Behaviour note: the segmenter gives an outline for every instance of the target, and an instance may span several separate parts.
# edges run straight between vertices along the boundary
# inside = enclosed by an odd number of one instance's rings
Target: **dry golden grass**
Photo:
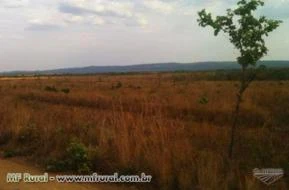
[[[0,146],[2,150],[14,150],[15,154],[29,157],[33,159],[38,158],[45,164],[48,159],[62,159],[69,142],[74,139],[84,144],[87,148],[93,170],[105,173],[116,172],[133,174],[143,172],[153,175],[153,184],[142,188],[172,189],[266,189],[265,185],[253,178],[252,169],[263,167],[283,168],[288,172],[289,164],[289,82],[258,81],[253,83],[246,93],[242,107],[237,142],[234,152],[234,160],[230,161],[227,157],[228,135],[230,130],[231,114],[235,101],[236,81],[194,81],[194,74],[189,74],[162,74],[161,81],[158,74],[118,75],[74,76],[29,78],[25,80],[12,80],[6,79],[0,81]],[[288,177],[285,177],[272,186],[277,189],[289,189]],[[52,92],[44,89],[48,86],[57,88],[58,92]],[[71,91],[67,94],[60,91],[65,88]],[[116,87],[120,81],[122,86]]]

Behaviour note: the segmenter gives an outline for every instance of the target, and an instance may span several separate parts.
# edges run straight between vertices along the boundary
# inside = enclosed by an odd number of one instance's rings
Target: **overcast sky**
[[[123,65],[162,62],[189,62],[219,60],[234,60],[239,53],[233,49],[225,35],[214,37],[212,31],[207,28],[200,28],[197,23],[197,11],[205,8],[216,14],[221,14],[228,8],[234,5],[238,1],[232,0],[112,0],[0,0],[0,71],[45,69],[94,65]],[[268,55],[263,59],[289,60],[289,39],[288,35],[289,27],[289,0],[267,0],[266,6],[261,9],[258,13],[272,18],[281,19],[285,22],[266,40],[270,50]]]

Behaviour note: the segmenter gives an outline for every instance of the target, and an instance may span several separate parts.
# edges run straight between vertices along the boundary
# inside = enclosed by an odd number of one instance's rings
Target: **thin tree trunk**
[[[242,97],[244,92],[248,86],[244,83],[246,83],[246,75],[245,77],[246,67],[244,66],[242,66],[242,76],[241,78],[239,91],[237,95],[237,100],[234,112],[233,113],[233,120],[231,128],[230,145],[229,143],[228,154],[230,159],[232,159],[233,155],[233,150],[235,142],[236,130],[239,117],[240,109],[240,105],[242,101]]]
[[[242,100],[242,96],[243,95],[239,94],[237,96],[237,101],[235,109],[233,115],[233,121],[231,129],[231,135],[229,147],[229,158],[232,159],[233,150],[235,139],[236,129],[239,116],[240,109],[240,105]]]

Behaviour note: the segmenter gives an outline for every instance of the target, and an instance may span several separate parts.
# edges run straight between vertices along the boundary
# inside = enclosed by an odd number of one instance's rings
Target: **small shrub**
[[[66,88],[62,89],[61,88],[61,92],[65,93],[66,94],[70,93],[70,89]]]
[[[16,156],[17,154],[15,150],[5,150],[3,153],[3,157],[6,158],[10,158]]]
[[[49,171],[73,171],[79,173],[86,173],[90,172],[91,165],[89,160],[88,157],[88,153],[87,149],[82,143],[76,142],[71,142],[68,146],[67,148],[63,159],[59,160],[52,159],[48,161],[46,168]]]
[[[141,89],[141,86],[139,86],[129,85],[128,87],[132,89],[136,89],[137,90]]]
[[[46,86],[45,89],[45,91],[54,92],[58,92],[58,90],[53,86]]]
[[[112,85],[112,89],[118,89],[122,87],[122,83],[119,81],[114,85]]]
[[[201,97],[199,100],[199,104],[205,105],[208,104],[209,101],[207,97],[203,96],[205,97]]]
[[[67,161],[68,165],[71,170],[76,171],[80,173],[89,171],[89,166],[88,155],[86,147],[82,144],[77,142],[72,142],[68,147],[66,150],[67,156]]]

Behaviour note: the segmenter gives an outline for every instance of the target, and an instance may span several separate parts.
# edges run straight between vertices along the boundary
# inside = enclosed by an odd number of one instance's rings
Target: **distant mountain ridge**
[[[73,74],[86,74],[109,73],[118,73],[141,72],[160,72],[183,71],[202,71],[223,70],[240,69],[240,65],[235,62],[226,61],[222,62],[215,62],[206,62],[184,63],[166,63],[144,64],[137,65],[117,66],[94,66],[71,68],[55,69],[51,70],[35,71],[18,71],[4,72],[0,73],[0,75],[42,75],[50,75]],[[257,64],[264,65],[269,68],[289,68],[289,61],[262,61]]]

